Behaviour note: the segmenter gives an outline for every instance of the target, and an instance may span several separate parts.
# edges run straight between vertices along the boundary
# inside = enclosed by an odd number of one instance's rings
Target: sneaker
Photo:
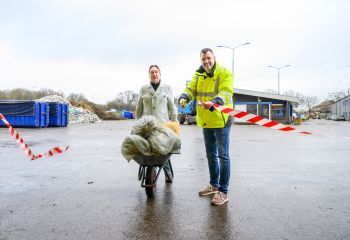
[[[227,194],[226,194],[222,192],[217,192],[214,196],[211,202],[211,204],[216,205],[221,205],[227,202],[228,200]]]
[[[218,192],[218,188],[214,186],[211,185],[211,184],[207,184],[209,185],[205,186],[203,190],[199,191],[199,195],[204,196],[217,193]]]

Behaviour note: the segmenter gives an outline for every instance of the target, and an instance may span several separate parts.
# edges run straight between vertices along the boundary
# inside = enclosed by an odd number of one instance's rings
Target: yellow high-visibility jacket
[[[212,100],[216,98],[220,98],[224,103],[223,107],[233,108],[233,78],[231,72],[225,68],[220,66],[219,64],[215,63],[215,67],[214,74],[208,75],[202,67],[197,70],[192,80],[186,87],[184,93],[188,96],[189,100],[197,99],[197,103],[200,101],[204,102]],[[197,105],[196,107],[197,113],[197,123],[200,127],[205,128],[223,128],[228,120],[229,115],[223,113],[217,110],[212,111],[206,110],[201,106]]]

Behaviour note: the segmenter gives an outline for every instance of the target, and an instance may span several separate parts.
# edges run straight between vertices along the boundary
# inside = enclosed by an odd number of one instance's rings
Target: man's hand
[[[199,105],[203,107],[204,109],[209,110],[213,105],[214,104],[210,101],[204,102],[199,101],[198,104]]]

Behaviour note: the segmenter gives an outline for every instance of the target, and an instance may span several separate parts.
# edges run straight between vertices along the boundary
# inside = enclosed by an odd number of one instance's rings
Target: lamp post
[[[286,65],[278,67],[269,65],[270,66],[266,66],[272,68],[277,69],[278,75],[278,94],[280,94],[280,72],[279,74],[280,70],[280,69],[285,68],[290,66],[292,65]]]
[[[247,45],[251,43],[247,42],[242,44],[241,44],[234,47],[230,47],[221,45],[217,46],[218,47],[227,48],[231,50],[232,52],[232,75],[234,79],[234,51],[235,49],[244,45]]]

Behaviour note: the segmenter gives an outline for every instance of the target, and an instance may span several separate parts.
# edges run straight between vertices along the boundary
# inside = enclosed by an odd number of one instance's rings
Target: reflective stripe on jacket
[[[198,99],[196,100],[204,102],[213,100],[215,98],[219,98],[223,100],[225,107],[233,108],[233,78],[231,72],[225,68],[216,63],[213,77],[208,76],[206,72],[197,70],[191,82],[187,86],[184,93],[188,96],[189,100]],[[205,128],[223,128],[227,121],[229,116],[220,112],[216,110],[212,111],[206,110],[201,106],[197,105],[197,123],[200,127]]]

